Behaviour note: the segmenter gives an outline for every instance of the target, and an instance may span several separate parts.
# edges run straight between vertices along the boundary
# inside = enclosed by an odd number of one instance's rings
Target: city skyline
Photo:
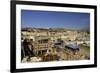
[[[90,27],[90,14],[88,13],[71,12],[63,12],[49,11],[44,11],[30,10],[21,10],[21,28],[31,28],[29,27],[34,28],[60,28],[73,29],[77,30],[84,29],[89,29]]]

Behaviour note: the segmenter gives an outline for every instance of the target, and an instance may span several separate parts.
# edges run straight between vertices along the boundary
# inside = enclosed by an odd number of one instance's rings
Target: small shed
[[[65,45],[65,49],[67,49],[73,52],[74,54],[78,51],[79,51],[80,48],[79,47],[77,44],[67,44],[69,45]]]

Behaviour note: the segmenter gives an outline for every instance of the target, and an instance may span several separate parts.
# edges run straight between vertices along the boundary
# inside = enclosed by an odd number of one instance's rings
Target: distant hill
[[[90,33],[90,27],[86,27],[76,30],[77,29],[64,28],[37,28],[31,27],[33,28],[29,27],[27,28],[21,28],[22,31],[32,31],[36,30],[45,31],[70,31],[68,30],[73,31],[85,32]]]

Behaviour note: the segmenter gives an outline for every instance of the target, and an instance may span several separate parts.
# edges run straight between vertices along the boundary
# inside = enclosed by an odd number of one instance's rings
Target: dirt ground
[[[61,60],[89,60],[90,58],[90,48],[82,45],[80,45],[80,49],[77,53],[76,51],[76,54],[74,54],[66,50],[62,49],[61,52],[59,52]]]

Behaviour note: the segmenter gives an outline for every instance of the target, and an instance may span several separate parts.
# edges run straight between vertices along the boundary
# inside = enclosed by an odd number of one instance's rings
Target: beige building
[[[42,55],[40,56],[47,54],[47,53],[51,53],[52,51],[52,46],[51,39],[49,37],[45,36],[38,36],[36,37],[35,38],[35,43],[34,48],[36,48],[32,51],[34,52],[36,56],[38,55]]]

